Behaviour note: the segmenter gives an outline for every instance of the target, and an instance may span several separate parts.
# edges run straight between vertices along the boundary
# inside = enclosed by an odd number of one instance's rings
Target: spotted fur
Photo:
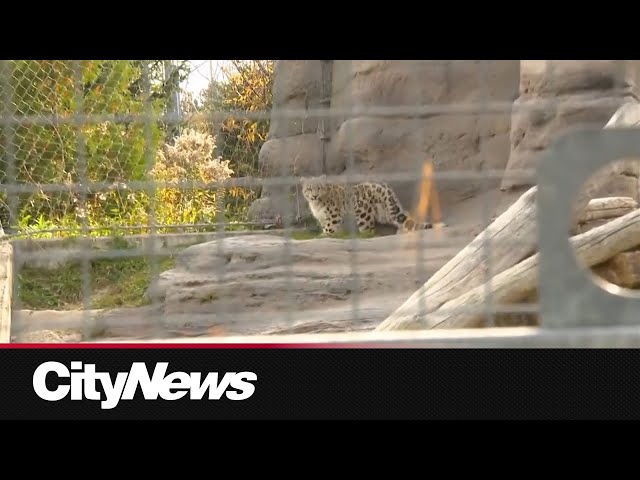
[[[365,182],[354,185],[350,188],[351,202],[347,197],[347,188],[343,185],[326,183],[326,174],[318,177],[302,178],[302,194],[307,201],[314,217],[320,224],[325,235],[333,235],[340,229],[344,227],[344,222],[348,215],[348,208],[352,208],[353,217],[360,233],[373,230],[376,223],[396,226],[398,234],[415,230],[432,228],[432,224],[428,222],[418,223],[402,206],[397,196],[391,187],[383,183]]]

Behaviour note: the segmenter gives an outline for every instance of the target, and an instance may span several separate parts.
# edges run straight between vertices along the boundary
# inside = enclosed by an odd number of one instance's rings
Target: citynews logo
[[[224,393],[229,400],[246,400],[254,394],[256,388],[251,382],[257,381],[257,375],[252,372],[227,372],[220,378],[219,372],[211,372],[201,381],[201,372],[173,372],[167,375],[168,362],[157,363],[151,377],[144,362],[133,362],[129,372],[117,372],[114,382],[109,372],[97,372],[94,364],[83,364],[78,361],[71,362],[70,369],[62,363],[52,361],[41,364],[33,373],[33,389],[41,399],[53,402],[62,400],[70,394],[72,400],[87,400],[100,401],[101,409],[114,409],[121,400],[133,400],[139,385],[146,400],[157,400],[158,396],[167,401],[179,400],[189,394],[190,400],[201,400],[208,390],[208,400],[219,400]],[[48,374],[55,374],[59,378],[70,378],[69,383],[57,381],[52,390],[47,387],[46,381]],[[103,394],[96,390],[96,383],[101,383]]]

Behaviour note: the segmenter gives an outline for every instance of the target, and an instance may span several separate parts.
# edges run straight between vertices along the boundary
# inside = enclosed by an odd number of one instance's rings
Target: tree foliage
[[[156,164],[150,173],[153,179],[162,182],[192,181],[210,184],[228,179],[234,173],[229,167],[229,162],[213,156],[216,152],[215,139],[209,134],[187,128],[175,140],[172,144],[167,144],[159,151]],[[172,219],[175,223],[190,224],[215,223],[218,210],[218,196],[225,193],[223,188],[215,189],[197,187],[193,188],[160,188],[157,192],[156,215],[162,219]]]
[[[82,115],[142,115],[149,109],[152,114],[163,114],[184,70],[184,65],[178,65],[171,78],[165,81],[162,60],[94,60],[74,61],[54,60],[32,61],[4,61],[4,80],[0,85],[0,102],[3,113],[12,115],[19,120],[29,117],[54,120],[48,124],[21,124],[3,129],[0,141],[0,167],[3,183],[52,184],[66,184],[90,182],[124,183],[144,179],[150,159],[154,158],[163,136],[163,125],[150,121],[148,130],[143,119],[121,123],[109,121],[78,123],[70,121]],[[83,219],[91,211],[94,218],[89,223],[96,223],[99,217],[107,218],[117,216],[129,207],[131,196],[113,192],[90,192],[85,207],[81,206],[78,193],[47,193],[40,191],[30,194],[20,195],[17,200],[17,221],[23,227],[36,223],[64,224]],[[10,158],[13,160],[15,178],[7,178]]]
[[[218,138],[222,157],[229,160],[231,166],[238,176],[254,175],[258,174],[258,156],[260,148],[267,138],[269,127],[269,118],[256,118],[250,114],[268,114],[272,107],[273,61],[265,60],[251,60],[249,61],[231,61],[229,66],[224,70],[224,81],[212,81],[203,96],[202,109],[206,112],[237,112],[237,116],[231,113],[223,118],[222,122],[218,124],[209,123],[209,127]],[[249,114],[246,118],[241,115]]]
[[[217,196],[203,192],[191,195],[178,195],[175,189],[161,189],[159,193],[130,189],[128,183],[146,180],[209,180],[234,173],[238,176],[258,174],[258,153],[268,134],[269,119],[243,118],[242,113],[270,112],[273,65],[271,61],[232,61],[223,82],[212,82],[202,99],[182,99],[187,111],[208,111],[227,112],[222,121],[202,123],[203,144],[190,150],[189,170],[170,162],[171,152],[197,140],[192,129],[179,134],[179,130],[158,120],[145,123],[146,112],[156,116],[176,111],[175,94],[188,73],[186,61],[173,62],[169,71],[164,60],[94,60],[76,61],[54,60],[2,61],[4,82],[0,77],[0,108],[4,114],[22,120],[26,117],[37,121],[5,126],[0,133],[0,179],[5,183],[70,185],[97,182],[106,184],[110,188],[89,191],[85,198],[73,191],[48,192],[44,189],[14,196],[16,218],[8,219],[6,203],[1,217],[6,231],[8,223],[24,233],[60,228],[77,228],[82,224],[99,229],[95,234],[113,233],[113,227],[146,225],[150,220],[151,199],[159,200],[160,206],[155,213],[155,220],[162,224],[204,221],[215,210],[211,203]],[[242,212],[257,193],[243,188],[227,191],[227,219]],[[216,161],[222,170],[216,173],[210,169]],[[216,138],[215,149],[208,144]],[[213,159],[214,150],[221,158]],[[127,121],[114,121],[125,116]]]

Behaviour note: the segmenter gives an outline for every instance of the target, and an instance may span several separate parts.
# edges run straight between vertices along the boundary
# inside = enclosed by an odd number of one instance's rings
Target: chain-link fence
[[[302,61],[30,60],[2,62],[1,221],[5,236],[5,271],[12,342],[221,340],[239,336],[293,342],[311,338],[350,342],[358,339],[421,340],[427,345],[635,345],[637,306],[630,298],[640,283],[640,233],[636,232],[639,169],[630,159],[640,150],[634,134],[637,61]]]

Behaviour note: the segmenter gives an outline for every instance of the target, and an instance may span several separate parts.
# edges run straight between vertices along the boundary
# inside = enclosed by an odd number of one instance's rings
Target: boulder
[[[275,62],[274,67],[273,100],[274,106],[280,106],[285,105],[293,99],[300,98],[320,98],[322,89],[321,83],[322,77],[322,62],[319,60],[280,60]]]
[[[263,145],[259,153],[259,163],[261,174],[267,177],[277,177],[293,175],[299,176],[304,175],[317,175],[322,173],[323,164],[322,147],[322,142],[317,134],[305,134],[267,140]],[[329,167],[334,173],[342,170],[341,166],[331,165]]]
[[[631,251],[618,254],[606,262],[592,269],[593,273],[605,280],[613,284],[623,288],[636,289],[640,288],[640,251]]]
[[[314,133],[318,131],[320,118],[304,114],[298,117],[278,118],[277,113],[281,111],[305,110],[323,108],[323,97],[330,97],[330,78],[326,78],[323,69],[330,69],[331,65],[323,65],[322,60],[277,60],[274,66],[273,103],[273,111],[276,115],[271,119],[269,130],[269,138],[280,138],[309,133]]]
[[[286,110],[300,110],[321,108],[323,91],[322,80],[322,61],[316,60],[295,60],[283,61],[275,61],[274,70],[273,97],[273,111]],[[270,122],[269,138],[279,138],[309,133],[315,133],[318,128],[318,118],[304,116],[299,118],[275,118]]]
[[[309,211],[306,202],[302,196],[298,184],[298,179],[293,177],[320,175],[324,167],[329,174],[339,174],[344,168],[342,164],[328,160],[328,163],[323,160],[323,148],[321,138],[316,134],[304,134],[286,137],[270,139],[262,147],[259,154],[259,163],[263,177],[291,177],[291,185],[265,185],[262,191],[261,198],[252,203],[248,213],[250,218],[255,221],[274,221],[276,217],[281,216],[291,223],[299,217],[308,217]]]

